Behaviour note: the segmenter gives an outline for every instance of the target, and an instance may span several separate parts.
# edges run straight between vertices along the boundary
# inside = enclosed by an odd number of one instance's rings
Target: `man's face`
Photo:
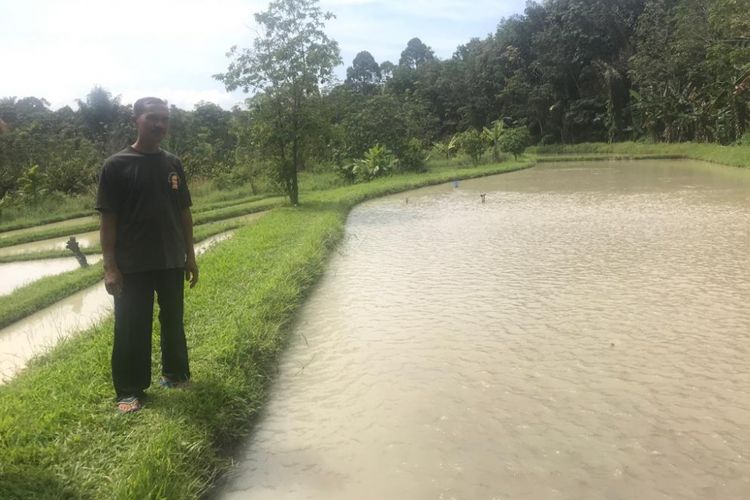
[[[166,105],[155,103],[146,105],[144,112],[139,115],[135,120],[135,122],[139,137],[150,142],[159,143],[165,136],[169,127],[169,111]]]

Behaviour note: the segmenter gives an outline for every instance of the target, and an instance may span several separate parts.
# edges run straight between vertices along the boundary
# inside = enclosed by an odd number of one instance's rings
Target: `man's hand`
[[[122,292],[123,282],[123,277],[121,273],[117,267],[105,269],[104,279],[105,287],[107,292],[117,298]]]
[[[193,288],[197,284],[199,277],[199,272],[197,264],[194,258],[187,258],[185,266],[185,280],[190,282],[190,288]]]

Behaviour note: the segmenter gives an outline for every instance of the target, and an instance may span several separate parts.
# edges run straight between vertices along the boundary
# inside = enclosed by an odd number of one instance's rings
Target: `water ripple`
[[[346,242],[300,316],[264,419],[222,496],[228,498],[403,499],[544,499],[549,498],[742,499],[750,489],[750,372],[746,369],[750,348],[750,177],[747,172],[693,163],[632,162],[553,166],[413,192],[370,202],[353,211],[348,221]],[[481,204],[478,192],[487,192],[487,203]]]

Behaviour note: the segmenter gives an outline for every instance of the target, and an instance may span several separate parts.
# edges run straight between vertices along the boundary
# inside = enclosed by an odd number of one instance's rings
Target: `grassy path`
[[[543,159],[552,161],[569,160],[621,159],[680,158],[688,158],[737,167],[750,167],[750,146],[725,146],[713,144],[693,143],[683,143],[673,144],[659,143],[653,144],[628,142],[610,144],[606,143],[588,143],[573,145],[553,145],[530,148],[529,152],[538,155]]]
[[[232,217],[254,213],[285,204],[285,199],[278,196],[269,197],[255,196],[248,200],[236,200],[220,203],[197,209],[193,214],[194,224],[202,224],[213,222]],[[37,228],[32,228],[19,232],[0,233],[0,248],[48,239],[78,234],[93,231],[99,228],[98,216],[88,219],[67,224],[54,224]]]
[[[103,270],[100,263],[86,268],[77,269],[56,275],[46,277],[19,288],[7,295],[0,297],[0,329],[44,308],[70,295],[93,285],[103,278]],[[203,225],[195,228],[194,239],[196,243],[223,232],[238,228],[245,223],[238,221],[225,222],[220,221]],[[70,257],[70,253],[66,251],[65,256]]]
[[[240,229],[234,238],[201,257],[201,284],[186,296],[186,325],[195,383],[189,391],[169,391],[152,387],[147,408],[138,414],[122,416],[114,413],[110,377],[111,319],[65,343],[33,363],[0,391],[0,498],[196,498],[209,487],[216,475],[229,465],[224,449],[249,432],[252,420],[263,403],[289,323],[308,290],[322,272],[330,252],[340,239],[349,209],[365,199],[450,180],[505,172],[531,165],[519,162],[464,169],[439,169],[429,173],[395,176],[366,184],[307,194],[300,208],[276,208],[254,225]],[[159,373],[156,358],[153,372]]]

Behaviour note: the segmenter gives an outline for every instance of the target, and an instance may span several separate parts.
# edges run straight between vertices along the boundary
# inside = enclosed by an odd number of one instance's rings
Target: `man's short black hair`
[[[144,97],[139,99],[134,103],[133,108],[134,117],[136,118],[145,112],[147,106],[154,104],[160,105],[167,106],[167,101],[156,97]]]

